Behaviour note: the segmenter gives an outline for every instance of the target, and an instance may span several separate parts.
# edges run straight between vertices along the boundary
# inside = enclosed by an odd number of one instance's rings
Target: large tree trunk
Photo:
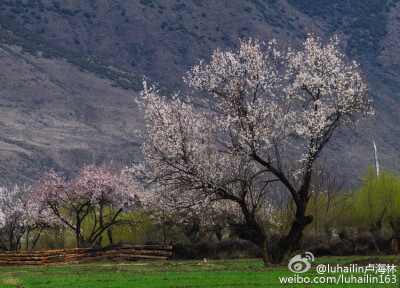
[[[304,216],[300,218],[294,218],[291,228],[287,236],[282,238],[275,243],[269,243],[268,248],[268,262],[275,264],[281,263],[287,260],[289,256],[289,254],[297,249],[303,235],[303,232],[306,226],[311,223],[313,218],[310,216]]]
[[[261,225],[252,218],[248,218],[250,220],[240,225],[233,225],[232,228],[236,235],[241,238],[250,241],[259,247],[263,260],[265,265],[282,263],[288,259],[290,253],[296,250],[303,235],[303,232],[306,226],[311,223],[313,218],[310,216],[306,216],[297,210],[296,216],[293,220],[291,228],[288,234],[276,241],[268,240],[268,239],[263,230]]]
[[[80,248],[82,243],[82,239],[80,231],[81,223],[80,221],[77,221],[77,224],[75,228],[75,248]]]
[[[75,248],[80,248],[80,244],[79,246],[80,242],[79,244],[80,240],[79,238],[79,234],[76,230],[75,233]]]

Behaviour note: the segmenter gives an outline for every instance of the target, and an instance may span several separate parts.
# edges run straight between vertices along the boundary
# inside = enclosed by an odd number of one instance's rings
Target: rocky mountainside
[[[34,181],[45,171],[52,167],[69,175],[85,163],[113,161],[114,165],[128,165],[140,159],[138,131],[143,128],[142,118],[133,100],[140,89],[141,76],[145,75],[169,90],[185,89],[182,79],[186,71],[200,59],[207,58],[214,49],[235,49],[239,38],[256,37],[263,40],[275,38],[283,48],[289,45],[298,48],[309,32],[326,38],[337,33],[342,40],[343,51],[351,58],[359,61],[367,79],[377,114],[356,128],[357,136],[346,130],[325,152],[325,156],[356,181],[366,165],[373,164],[372,139],[377,142],[381,165],[400,171],[400,96],[400,1],[390,0],[238,0],[232,1],[190,0],[134,0],[130,1],[80,0],[51,1],[47,0],[0,0],[0,133],[0,178],[2,185]]]
[[[61,171],[72,172],[85,163],[114,160],[118,163],[128,164],[135,160],[139,145],[135,136],[135,129],[141,126],[136,105],[131,91],[115,87],[109,79],[101,78],[70,64],[64,59],[50,59],[21,52],[22,48],[18,46],[2,46],[0,50],[0,77],[1,81],[0,128],[0,153],[2,160],[0,164],[0,176],[3,183],[28,182],[38,177],[51,167]]]

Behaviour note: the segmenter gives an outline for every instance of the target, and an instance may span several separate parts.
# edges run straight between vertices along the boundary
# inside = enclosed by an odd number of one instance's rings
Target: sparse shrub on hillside
[[[39,51],[43,52],[43,57],[48,58],[58,57],[66,59],[70,63],[86,70],[107,78],[113,81],[116,86],[119,86],[125,89],[132,89],[137,91],[141,89],[141,77],[140,77],[123,72],[119,72],[109,68],[108,66],[104,64],[84,56],[60,47],[50,42],[46,41],[38,35],[33,33],[22,26],[12,21],[7,17],[0,14],[0,22],[5,29],[0,31],[0,36],[7,45],[17,45],[22,47],[25,52],[35,55]]]
[[[361,55],[378,56],[380,49],[379,42],[387,33],[386,25],[387,19],[384,14],[388,4],[386,0],[355,0],[351,1],[335,0],[323,0],[315,1],[309,0],[305,1],[301,0],[289,0],[288,2],[295,7],[312,17],[321,17],[322,19],[331,18],[332,22],[329,29],[330,33],[345,29],[347,35],[351,35],[347,47],[347,53],[352,56],[357,55]]]

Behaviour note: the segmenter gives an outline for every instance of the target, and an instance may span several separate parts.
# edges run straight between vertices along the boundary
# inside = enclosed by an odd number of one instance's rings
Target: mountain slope
[[[68,0],[62,1],[40,0],[0,1],[0,45],[1,49],[0,76],[2,86],[0,123],[2,146],[0,153],[3,160],[0,169],[1,180],[6,183],[30,181],[51,167],[64,171],[68,175],[84,163],[115,159],[114,164],[129,164],[141,157],[138,148],[140,144],[135,129],[143,129],[141,117],[132,99],[140,89],[141,78],[144,74],[169,89],[185,89],[182,79],[188,69],[202,58],[208,59],[213,49],[236,49],[238,38],[256,37],[262,40],[276,38],[283,49],[289,45],[299,49],[308,32],[327,37],[336,32],[342,40],[343,51],[361,63],[376,109],[376,115],[364,121],[357,129],[357,136],[345,129],[338,138],[327,147],[323,157],[337,166],[355,182],[366,166],[373,163],[372,139],[377,142],[381,165],[400,170],[400,107],[400,50],[399,35],[400,2],[388,0],[320,0],[316,1],[278,0],[219,1],[199,0],[186,1],[172,0],[111,1],[99,0],[88,1]]]
[[[138,145],[134,130],[142,126],[134,100],[134,92],[115,87],[110,80],[100,78],[96,74],[83,71],[69,63],[64,59],[49,59],[22,53],[22,48],[17,46],[2,46],[0,50],[0,83],[1,87],[0,98],[0,153],[2,160],[0,166],[0,178],[3,184],[8,184],[25,182],[29,183],[51,167],[71,173],[83,164],[107,160],[122,164],[131,164],[137,154]]]
[[[216,47],[235,47],[239,37],[253,35],[263,38],[274,36],[284,41],[298,41],[300,36],[304,39],[306,32],[304,28],[311,25],[307,19],[303,20],[296,16],[296,9],[288,18],[285,6],[275,1],[148,1],[78,1],[74,0],[60,1],[42,1],[31,1],[37,4],[33,7],[24,7],[15,3],[19,1],[7,1],[8,5],[3,4],[3,13],[46,39],[69,49],[135,72],[141,75],[145,74],[159,80],[164,84],[181,85],[181,79],[184,74],[198,59],[208,57]],[[72,11],[67,13],[62,11]]]

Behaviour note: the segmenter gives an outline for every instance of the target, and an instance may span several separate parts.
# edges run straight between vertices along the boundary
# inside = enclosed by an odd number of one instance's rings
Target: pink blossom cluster
[[[79,172],[77,176],[69,180],[60,177],[54,170],[50,170],[41,180],[35,188],[37,201],[41,204],[39,218],[43,221],[51,223],[57,223],[70,224],[67,216],[61,214],[62,209],[77,212],[81,209],[81,212],[88,211],[96,207],[109,205],[119,209],[125,209],[133,206],[143,195],[136,182],[128,171],[122,170],[108,170],[104,164],[99,166],[88,165],[83,167]]]

